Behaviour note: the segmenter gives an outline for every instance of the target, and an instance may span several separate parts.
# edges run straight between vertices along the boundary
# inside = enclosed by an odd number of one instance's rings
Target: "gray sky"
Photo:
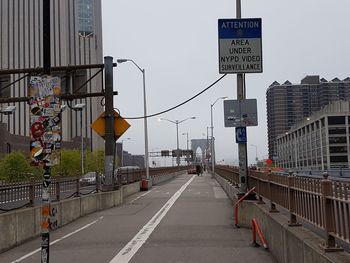
[[[235,18],[235,0],[219,0],[214,1],[192,0],[180,0],[176,1],[156,0],[141,1],[129,0],[103,0],[103,30],[104,54],[117,58],[131,58],[142,68],[146,68],[147,111],[151,114],[167,109],[180,103],[201,91],[221,76],[218,72],[218,38],[217,19],[222,18]],[[329,80],[336,77],[343,79],[350,76],[350,20],[349,16],[350,0],[263,0],[242,0],[242,18],[262,17],[263,63],[264,73],[246,75],[247,98],[257,98],[259,126],[248,128],[248,157],[251,163],[255,157],[255,147],[249,145],[257,145],[259,159],[267,156],[266,90],[275,79],[281,83],[287,80],[297,84],[306,75],[317,74]],[[218,97],[227,96],[232,99],[236,99],[236,75],[232,74],[227,76],[215,86],[199,97],[180,108],[160,116],[173,120],[196,116],[197,120],[189,120],[179,125],[180,148],[186,149],[186,136],[180,135],[188,131],[190,139],[206,138],[207,129],[210,125],[210,106]],[[115,107],[119,108],[124,117],[143,116],[142,74],[132,63],[119,64],[114,73],[114,89],[120,93],[115,100]],[[223,105],[220,100],[214,107],[214,135],[216,139],[217,160],[224,159],[227,164],[237,159],[238,154],[234,136],[234,128],[225,128],[223,120]],[[176,149],[176,129],[175,125],[165,121],[158,122],[158,117],[148,118],[149,142],[149,150]],[[131,127],[121,139],[131,137],[130,141],[124,141],[124,149],[134,154],[142,154],[144,149],[143,120],[130,120]]]

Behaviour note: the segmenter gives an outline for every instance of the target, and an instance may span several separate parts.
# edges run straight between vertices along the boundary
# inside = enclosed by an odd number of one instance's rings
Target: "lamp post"
[[[117,63],[131,62],[140,70],[143,76],[143,90],[144,110],[144,137],[145,149],[145,160],[146,176],[146,180],[149,182],[147,183],[151,183],[149,176],[149,161],[148,142],[148,135],[147,120],[147,116],[146,97],[145,76],[145,69],[141,69],[132,59],[117,59]]]
[[[212,176],[214,176],[215,172],[215,156],[214,145],[214,141],[213,128],[214,130],[213,123],[213,107],[216,103],[217,101],[227,99],[227,97],[218,97],[211,105],[211,138],[211,153],[212,171]]]
[[[175,121],[164,118],[159,118],[160,121],[163,120],[170,122],[176,125],[177,138],[177,142],[176,159],[177,164],[178,168],[180,164],[179,147],[179,140],[178,129],[178,125],[183,122],[190,119],[196,119],[196,117],[191,117],[184,119],[180,121],[179,120],[175,120]]]
[[[83,114],[82,112],[86,105],[85,103],[79,103],[75,105],[71,108],[75,111],[79,111],[80,112],[81,120],[81,127],[80,125],[81,131],[81,174],[83,177],[84,173],[84,150],[83,133]]]
[[[123,155],[124,157],[123,152],[123,142],[127,140],[130,140],[132,138],[124,138],[126,139],[122,139],[121,144],[121,149],[122,147],[121,152],[121,167],[125,166],[124,165],[124,159]]]
[[[186,135],[187,149],[186,157],[187,159],[187,165],[189,165],[189,141],[188,137],[189,135],[187,131],[186,133],[182,133],[182,135]]]
[[[16,110],[16,106],[12,105],[8,106],[4,108],[0,109],[0,114],[2,114],[6,116],[8,116],[8,127],[9,125],[9,115],[10,115],[14,114]],[[6,143],[7,149],[7,153],[10,153],[11,151],[11,145],[10,143]]]

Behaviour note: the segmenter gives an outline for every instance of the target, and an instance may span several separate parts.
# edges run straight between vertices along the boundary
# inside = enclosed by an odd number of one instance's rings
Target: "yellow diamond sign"
[[[130,126],[130,124],[125,120],[115,111],[113,112],[114,116],[114,130],[115,140],[118,140],[125,132]],[[104,112],[92,123],[91,128],[98,134],[103,138],[105,137],[105,112]]]

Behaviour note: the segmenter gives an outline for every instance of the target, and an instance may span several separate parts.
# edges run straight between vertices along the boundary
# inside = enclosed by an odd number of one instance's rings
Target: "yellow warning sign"
[[[115,111],[114,112],[114,130],[115,140],[118,140],[125,132],[130,126],[130,124],[125,120]],[[105,112],[104,112],[92,123],[91,128],[98,134],[103,138],[105,137]]]

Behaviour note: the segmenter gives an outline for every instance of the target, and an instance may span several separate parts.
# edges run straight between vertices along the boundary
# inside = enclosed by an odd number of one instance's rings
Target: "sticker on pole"
[[[259,73],[263,72],[262,57],[262,22],[261,18],[250,18],[246,19],[218,19],[218,26],[219,50],[219,73],[225,74],[230,73]]]
[[[246,127],[236,127],[236,143],[247,143],[247,136]]]

